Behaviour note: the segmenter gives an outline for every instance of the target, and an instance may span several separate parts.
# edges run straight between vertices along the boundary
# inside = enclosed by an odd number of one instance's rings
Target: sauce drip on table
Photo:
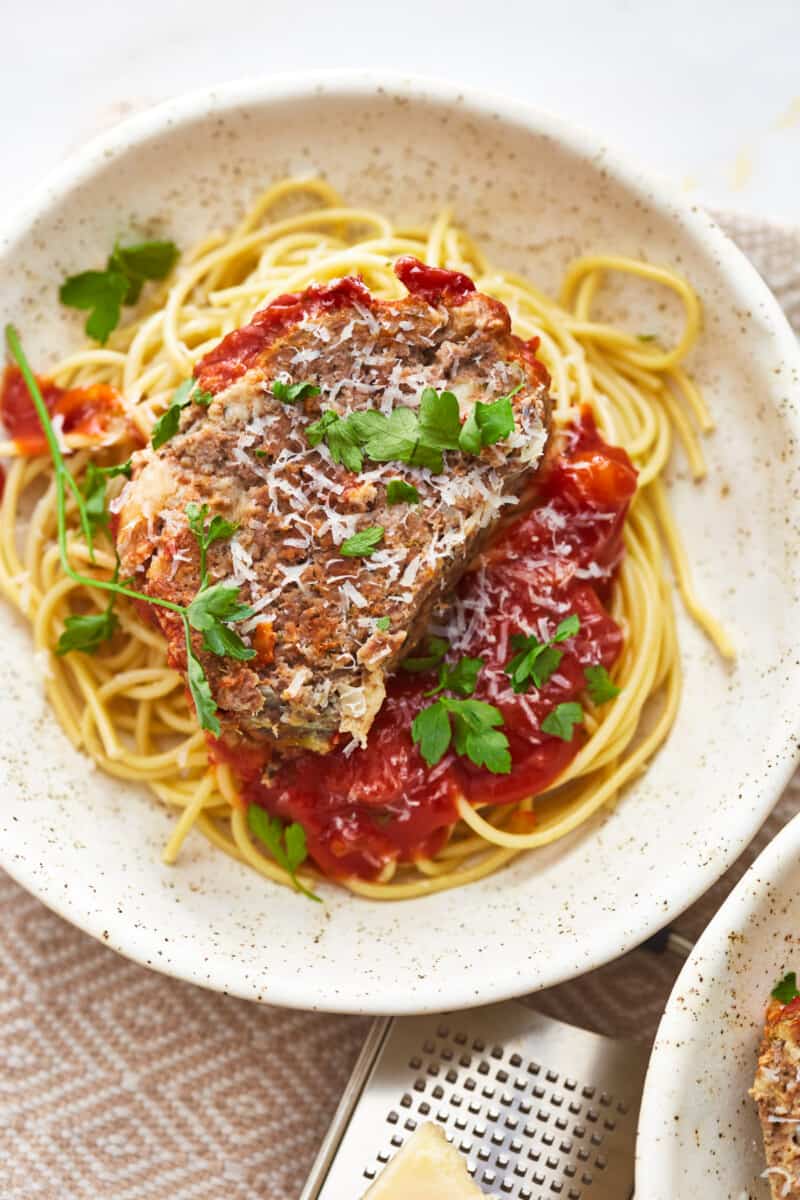
[[[450,639],[449,663],[467,655],[485,660],[474,696],[501,709],[513,759],[509,775],[494,775],[451,752],[429,769],[411,740],[410,725],[421,708],[432,702],[423,695],[438,683],[436,673],[399,673],[390,681],[386,699],[372,727],[366,747],[346,755],[343,746],[326,755],[304,753],[263,776],[264,750],[212,744],[213,755],[236,766],[244,802],[258,804],[287,821],[299,821],[304,827],[310,856],[327,875],[374,878],[389,861],[409,861],[438,852],[457,818],[456,801],[459,792],[472,801],[512,803],[545,790],[556,779],[582,746],[586,735],[577,726],[569,743],[541,731],[541,720],[558,704],[575,699],[585,690],[584,667],[598,663],[611,668],[622,648],[622,632],[605,608],[613,576],[623,553],[622,532],[626,511],[636,486],[636,473],[624,451],[604,444],[587,409],[578,423],[559,436],[557,450],[539,480],[533,507],[507,525],[457,587],[448,613],[434,631]],[[565,652],[558,668],[541,690],[515,695],[504,669],[514,652],[509,640],[516,633],[534,633],[542,640],[552,637],[559,622],[574,612],[580,617],[580,632],[561,647]]]

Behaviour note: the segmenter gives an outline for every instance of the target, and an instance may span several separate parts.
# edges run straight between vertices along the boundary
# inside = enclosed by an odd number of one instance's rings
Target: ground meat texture
[[[454,584],[501,516],[511,511],[544,454],[549,428],[548,377],[531,344],[512,335],[506,307],[475,290],[469,278],[404,260],[396,268],[410,295],[395,301],[376,300],[359,280],[345,279],[277,299],[243,328],[227,336],[195,369],[197,381],[214,396],[209,406],[191,404],[182,411],[179,432],[156,452],[149,448],[133,456],[133,476],[118,501],[116,527],[122,574],[149,595],[188,604],[199,588],[199,552],[185,512],[191,501],[238,524],[233,538],[212,545],[208,559],[210,582],[234,581],[257,614],[235,627],[257,654],[245,663],[203,652],[199,634],[193,643],[206,671],[224,728],[322,752],[351,736],[362,744],[385,695],[385,678],[424,631],[430,612]],[[489,403],[522,383],[512,400],[516,428],[509,437],[474,456],[446,450],[444,472],[367,460],[358,475],[333,462],[326,444],[310,447],[305,430],[326,409],[343,417],[357,409],[417,408],[425,386],[457,395],[463,421],[477,400]],[[385,527],[383,540],[370,558],[343,557],[339,548],[345,539],[374,524]],[[169,639],[171,663],[186,668],[180,621],[165,609],[151,609]],[[322,392],[292,405],[272,395],[274,381],[315,383]],[[387,482],[400,478],[416,486],[422,501],[416,505],[387,503]]]
[[[762,1130],[771,1192],[775,1200],[800,1200],[800,997],[786,1005],[774,999],[768,1008],[756,1075],[751,1094],[757,1103]]]

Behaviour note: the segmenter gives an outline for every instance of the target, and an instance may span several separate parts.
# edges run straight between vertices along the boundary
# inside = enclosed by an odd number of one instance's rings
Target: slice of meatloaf
[[[766,1176],[769,1180],[773,1197],[777,1200],[800,1200],[800,996],[787,1004],[772,1000],[767,1010],[765,1027],[752,1094],[757,1104],[762,1129],[767,1165]]]
[[[187,604],[199,589],[199,550],[187,525],[186,506],[193,502],[238,524],[233,538],[213,544],[208,558],[210,581],[233,580],[257,614],[236,627],[258,653],[248,662],[235,662],[198,650],[225,727],[324,752],[347,734],[363,742],[384,697],[386,676],[423,631],[431,609],[455,582],[498,517],[509,510],[543,456],[549,429],[548,376],[530,344],[512,335],[505,306],[475,290],[469,278],[401,258],[395,268],[410,294],[394,301],[377,300],[358,279],[348,278],[276,299],[247,326],[228,335],[195,369],[198,385],[214,397],[208,407],[193,403],[182,411],[179,431],[157,451],[148,448],[133,456],[133,476],[118,501],[117,540],[122,573],[148,594]],[[443,472],[405,463],[365,460],[358,474],[335,462],[327,444],[310,445],[306,430],[326,410],[343,417],[360,410],[418,409],[423,388],[454,392],[464,421],[478,400],[489,403],[520,386],[513,398],[514,433],[474,454],[445,450]],[[371,557],[345,557],[340,548],[347,538],[373,525],[383,527],[383,538]],[[170,642],[170,659],[180,670],[186,667],[179,621],[163,608],[152,609]],[[287,404],[273,394],[274,383],[312,382],[321,392]],[[418,489],[420,503],[387,503],[387,483],[400,478]]]

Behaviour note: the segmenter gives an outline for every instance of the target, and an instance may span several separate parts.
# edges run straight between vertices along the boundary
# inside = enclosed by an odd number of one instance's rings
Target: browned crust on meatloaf
[[[788,1006],[774,999],[767,1009],[765,1026],[754,1084],[751,1093],[757,1104],[763,1135],[769,1183],[775,1200],[800,1200],[800,1007],[795,1003]]]
[[[498,302],[475,291],[458,304],[432,303],[415,296],[393,301],[353,302],[311,315],[280,332],[241,376],[219,390],[208,408],[192,404],[182,412],[179,432],[156,452],[149,448],[133,456],[133,477],[119,498],[117,540],[122,572],[150,595],[188,604],[199,588],[199,555],[184,512],[191,501],[239,524],[232,540],[213,545],[208,560],[211,582],[235,580],[258,615],[236,627],[260,654],[247,663],[203,653],[199,637],[194,640],[225,727],[323,751],[348,734],[362,742],[385,694],[385,677],[424,630],[431,608],[452,586],[500,514],[507,511],[542,458],[549,429],[548,377],[528,346],[512,335],[507,310]],[[472,456],[446,451],[443,475],[403,464],[366,462],[358,476],[333,462],[326,445],[310,448],[304,430],[327,409],[342,415],[368,408],[417,407],[424,386],[455,391],[464,419],[476,400],[490,402],[523,383],[513,400],[516,428],[511,437]],[[383,542],[372,558],[343,558],[338,548],[344,539],[373,524],[385,527]],[[283,404],[271,394],[274,380],[315,382],[323,392],[296,405]],[[180,622],[164,609],[155,609],[176,667],[186,669]],[[387,506],[386,483],[395,477],[416,485],[421,504]],[[225,342],[214,354],[216,379]],[[389,631],[377,628],[378,618],[389,618]]]

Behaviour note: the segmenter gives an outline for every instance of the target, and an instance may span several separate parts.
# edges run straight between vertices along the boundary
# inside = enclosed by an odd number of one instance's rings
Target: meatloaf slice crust
[[[431,608],[450,590],[500,516],[510,510],[543,457],[549,430],[548,375],[535,356],[536,345],[511,335],[509,313],[501,303],[477,292],[469,278],[405,259],[394,268],[410,293],[399,300],[378,300],[355,278],[344,279],[274,300],[249,325],[228,335],[194,370],[199,387],[214,395],[210,404],[185,406],[177,434],[156,451],[149,447],[133,456],[133,476],[118,500],[116,534],[122,574],[151,596],[188,604],[199,588],[199,551],[186,519],[187,504],[198,504],[238,525],[232,539],[215,543],[208,553],[209,581],[235,581],[256,614],[236,627],[257,655],[245,663],[219,658],[194,646],[207,674],[224,728],[325,752],[348,734],[362,744],[385,695],[385,678],[424,631]],[[325,410],[343,417],[360,410],[418,409],[423,388],[455,393],[463,422],[478,400],[487,403],[513,392],[514,432],[475,455],[445,450],[443,473],[401,462],[366,461],[358,474],[335,462],[326,443],[310,446],[306,430]],[[373,525],[385,530],[377,549],[368,557],[345,557],[340,548],[345,539]],[[180,621],[163,608],[152,609],[169,641],[170,662],[186,670]],[[307,381],[321,390],[290,404],[272,394],[276,380],[287,385]],[[416,487],[421,502],[388,504],[387,482],[399,478]]]
[[[765,1174],[769,1180],[772,1196],[777,1200],[800,1200],[800,996],[786,1004],[774,998],[768,1006],[763,1039],[761,1044],[757,1070],[751,1094],[757,1104],[762,1130],[767,1166]]]

